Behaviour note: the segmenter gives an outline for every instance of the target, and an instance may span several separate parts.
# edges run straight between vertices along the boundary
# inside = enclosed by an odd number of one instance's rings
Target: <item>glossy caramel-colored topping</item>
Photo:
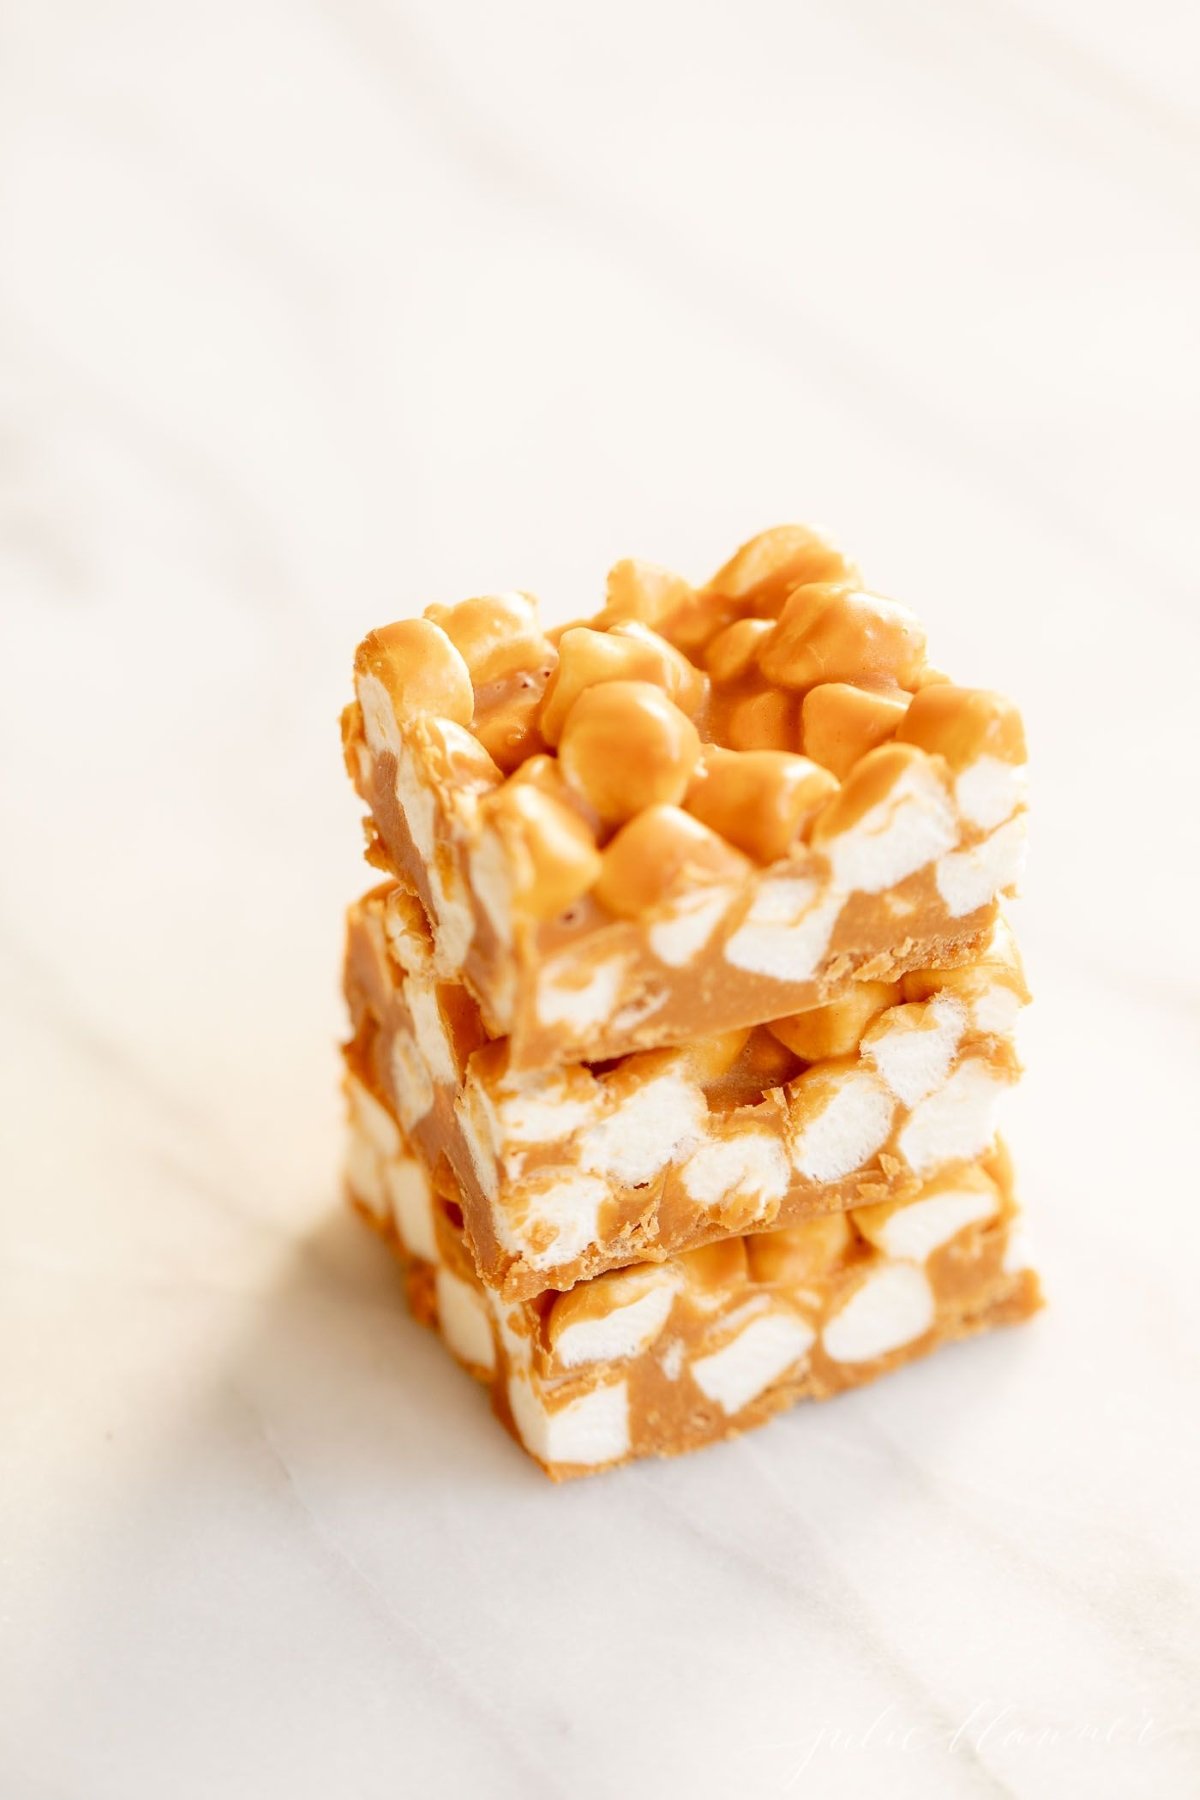
[[[621,829],[603,851],[595,891],[597,899],[618,917],[639,918],[698,886],[742,882],[753,866],[725,839],[677,807],[662,805],[643,811]]]
[[[694,725],[660,688],[646,681],[618,680],[589,688],[575,699],[563,723],[558,755],[567,781],[593,805],[603,822],[617,825],[654,805],[678,804],[685,795],[700,753],[700,741]]]
[[[759,653],[759,665],[768,679],[790,689],[807,689],[823,682],[878,682],[911,689],[915,684],[925,659],[925,636],[917,618],[905,608],[840,582],[814,584],[796,590],[787,600],[775,629]]]
[[[474,693],[466,661],[440,626],[425,617],[399,621],[368,633],[356,653],[355,670],[358,679],[372,678],[381,684],[399,720],[432,713],[464,726],[469,725],[474,711]],[[369,706],[360,689],[360,703]]]
[[[956,772],[985,755],[1010,764],[1022,764],[1026,759],[1026,744],[1022,720],[1016,707],[1001,695],[986,690],[966,689],[943,681],[923,688],[914,698],[897,733],[897,739],[943,757]]]
[[[842,781],[861,757],[894,736],[906,714],[912,696],[903,690],[876,692],[841,682],[828,682],[809,689],[801,706],[801,739],[805,754]]]

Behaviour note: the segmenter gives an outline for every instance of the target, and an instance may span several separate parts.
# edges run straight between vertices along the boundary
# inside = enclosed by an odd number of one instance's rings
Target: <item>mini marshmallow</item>
[[[824,1351],[834,1361],[852,1363],[872,1360],[912,1342],[931,1328],[935,1314],[934,1297],[924,1273],[912,1264],[888,1264],[869,1274],[838,1313],[826,1324],[822,1336]]]
[[[868,1239],[893,1259],[922,1263],[970,1225],[996,1216],[999,1210],[999,1196],[994,1188],[983,1184],[974,1188],[947,1189],[893,1208],[862,1209],[854,1214],[855,1222]]]
[[[391,1076],[392,1088],[404,1130],[410,1133],[432,1108],[434,1096],[433,1084],[426,1064],[412,1035],[399,1027],[394,1033],[391,1051]]]
[[[824,958],[845,897],[837,892],[820,898],[817,883],[804,879],[779,879],[763,883],[742,925],[731,936],[724,949],[725,959],[734,967],[782,981],[799,981],[811,978]]]
[[[564,1024],[578,1034],[601,1023],[617,1009],[626,973],[626,958],[613,957],[592,966],[582,984],[572,978],[578,971],[578,964],[567,955],[548,963],[541,969],[537,991],[537,1010],[540,1018],[545,1025]]]
[[[1009,1083],[983,1062],[972,1058],[961,1063],[941,1089],[919,1103],[898,1135],[898,1149],[915,1173],[921,1175],[957,1160],[965,1160],[980,1155],[994,1139],[997,1104]]]
[[[622,1360],[641,1353],[657,1338],[669,1317],[680,1282],[679,1273],[668,1265],[645,1270],[645,1280],[637,1284],[645,1289],[638,1297],[596,1316],[579,1318],[553,1335],[554,1360],[565,1369],[601,1360]]]
[[[604,1119],[580,1133],[575,1142],[580,1167],[634,1187],[646,1182],[703,1134],[707,1116],[702,1093],[681,1073],[673,1071],[646,1082],[627,1097]]]
[[[621,1380],[595,1389],[554,1410],[545,1408],[523,1375],[514,1374],[508,1382],[508,1398],[517,1432],[527,1449],[544,1462],[593,1466],[618,1460],[630,1451],[627,1383]]]
[[[518,1185],[509,1210],[496,1213],[497,1234],[506,1248],[519,1254],[534,1268],[548,1268],[586,1253],[599,1233],[599,1212],[610,1196],[607,1181],[570,1168],[541,1169]]]
[[[705,1396],[717,1403],[727,1415],[740,1411],[807,1354],[815,1335],[806,1322],[795,1313],[775,1310],[754,1320],[720,1349],[691,1363],[690,1374]]]
[[[789,1168],[782,1147],[777,1140],[760,1131],[747,1131],[732,1137],[712,1139],[693,1152],[681,1169],[680,1178],[689,1197],[705,1207],[717,1207],[736,1195],[757,1199],[761,1213],[784,1195],[789,1184]]]
[[[731,904],[736,890],[719,888],[688,896],[675,903],[670,914],[649,927],[648,936],[651,949],[661,962],[672,968],[684,967],[704,948]]]
[[[817,1182],[839,1181],[861,1167],[886,1144],[891,1132],[895,1103],[881,1080],[868,1070],[853,1068],[842,1071],[828,1081],[830,1096],[816,1116],[799,1122],[792,1149],[792,1163],[799,1173]],[[803,1076],[793,1090],[798,1094],[805,1086]]]
[[[373,1217],[385,1223],[389,1215],[388,1199],[383,1177],[383,1167],[379,1155],[363,1131],[359,1128],[351,1130],[345,1150],[344,1173],[348,1187],[358,1201],[370,1211]]]
[[[1019,879],[1024,865],[1026,845],[1026,826],[1024,814],[1019,814],[974,847],[942,856],[936,866],[936,882],[939,893],[952,917],[961,917],[988,903],[997,893],[1011,889]]]
[[[918,760],[907,765],[886,796],[853,825],[825,842],[836,885],[842,892],[880,893],[951,850],[958,836],[953,806],[934,768],[926,761]]]
[[[437,1268],[435,1280],[435,1290],[439,1329],[452,1353],[468,1364],[490,1373],[495,1368],[495,1344],[485,1304],[476,1290],[445,1268]]]
[[[433,1262],[438,1258],[432,1195],[428,1179],[419,1163],[411,1157],[401,1156],[391,1160],[385,1165],[384,1176],[391,1207],[392,1217],[404,1248],[408,1253]]]
[[[945,1082],[968,1022],[965,1006],[950,994],[940,994],[926,1004],[908,1004],[887,1010],[863,1039],[863,1056],[873,1064],[893,1094],[910,1108]]]
[[[989,755],[982,755],[959,774],[955,782],[955,798],[962,816],[981,829],[991,830],[1004,822],[1026,802],[1028,783],[1027,769],[1021,764],[1014,764]]]

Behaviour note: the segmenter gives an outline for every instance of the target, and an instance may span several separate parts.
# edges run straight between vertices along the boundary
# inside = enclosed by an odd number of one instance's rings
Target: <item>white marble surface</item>
[[[1200,238],[1195,14],[1176,0],[675,5],[346,0],[7,0],[0,67],[2,977],[4,1090],[0,1344],[0,1792],[6,1800],[375,1800],[375,1796],[1184,1796],[1200,1787],[1197,1179],[1196,719]],[[483,1397],[404,1316],[394,1271],[336,1204],[339,908],[364,876],[335,734],[353,640],[381,616],[494,586],[528,585],[561,614],[591,606],[609,560],[637,551],[701,574],[759,525],[797,514],[826,520],[929,622],[939,661],[1022,698],[1036,755],[1037,842],[1020,923],[1039,1000],[1024,1040],[1030,1077],[1009,1118],[1052,1305],[1041,1320],[694,1459],[553,1490],[490,1423]]]

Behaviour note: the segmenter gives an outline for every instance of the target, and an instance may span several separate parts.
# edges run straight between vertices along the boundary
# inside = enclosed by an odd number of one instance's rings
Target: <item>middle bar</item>
[[[995,1140],[997,1100],[1020,1072],[1011,1031],[1027,993],[1014,944],[1003,923],[971,964],[913,972],[892,983],[861,983],[844,999],[765,1026],[695,1040],[687,1046],[533,1073],[510,1069],[506,1040],[488,1038],[466,987],[436,978],[428,924],[420,901],[399,885],[384,884],[349,911],[345,980],[354,1033],[345,1051],[352,1074],[398,1118],[435,1183],[448,1172],[461,1196],[466,1239],[482,1281],[515,1301],[634,1262],[655,1261],[716,1240],[911,1194],[940,1170],[982,1155]]]

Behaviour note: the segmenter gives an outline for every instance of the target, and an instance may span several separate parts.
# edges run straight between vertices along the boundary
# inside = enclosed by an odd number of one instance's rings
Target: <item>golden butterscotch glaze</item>
[[[757,1026],[703,1033],[681,1046],[529,1072],[515,1063],[510,1041],[492,1037],[466,983],[439,978],[433,937],[416,896],[394,883],[375,889],[349,910],[345,968],[352,1034],[346,1053],[351,1079],[398,1118],[415,1154],[435,1180],[447,1169],[458,1193],[474,1267],[483,1283],[518,1298],[565,1287],[623,1263],[664,1258],[719,1238],[912,1193],[939,1170],[983,1153],[994,1140],[996,1108],[1019,1072],[1011,1032],[1027,995],[1016,948],[1002,925],[968,963],[852,985],[840,999]]]
[[[960,1337],[1030,1316],[1041,1304],[1040,1284],[1026,1262],[1013,1196],[1010,1166],[1003,1150],[943,1173],[905,1201],[866,1207],[747,1237],[734,1237],[661,1263],[616,1269],[571,1289],[514,1302],[480,1285],[460,1228],[461,1213],[451,1181],[435,1192],[390,1115],[361,1092],[353,1094],[347,1184],[350,1200],[405,1261],[410,1306],[418,1320],[438,1329],[455,1358],[490,1388],[495,1411],[522,1447],[555,1479],[593,1472],[639,1457],[675,1455],[748,1430],[801,1399],[826,1398],[867,1382]]]
[[[699,588],[656,566],[627,559],[610,572],[604,606],[591,620],[546,633],[527,594],[481,596],[370,632],[356,653],[354,701],[342,718],[347,767],[369,808],[368,857],[416,891],[432,923],[438,972],[469,984],[493,1034],[508,1036],[516,1065],[535,1067],[676,1043],[705,1030],[751,1026],[825,1002],[855,979],[890,979],[907,968],[952,960],[981,941],[1019,870],[1023,832],[1023,739],[1019,714],[999,695],[955,686],[926,662],[923,629],[910,611],[865,589],[854,566],[818,531],[791,525],[761,534]]]

